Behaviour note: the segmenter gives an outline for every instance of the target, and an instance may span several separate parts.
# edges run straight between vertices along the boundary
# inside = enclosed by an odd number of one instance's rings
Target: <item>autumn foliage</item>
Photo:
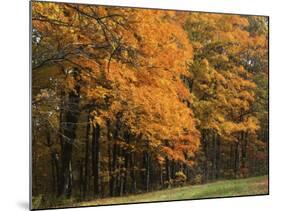
[[[94,198],[125,195],[171,187],[180,185],[201,183],[224,178],[237,178],[263,174],[267,174],[268,126],[268,20],[264,17],[216,14],[158,10],[138,9],[56,3],[32,2],[32,135],[33,197],[41,196],[45,207],[53,207],[60,203],[51,196],[81,200]]]

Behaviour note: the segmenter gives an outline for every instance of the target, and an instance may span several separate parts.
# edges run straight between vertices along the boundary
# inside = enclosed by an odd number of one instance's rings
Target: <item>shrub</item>
[[[187,179],[186,175],[181,171],[177,171],[179,172],[176,172],[174,181],[173,182],[175,186],[183,186]]]
[[[197,174],[194,178],[192,182],[192,184],[202,184],[202,182],[203,176],[201,174]]]

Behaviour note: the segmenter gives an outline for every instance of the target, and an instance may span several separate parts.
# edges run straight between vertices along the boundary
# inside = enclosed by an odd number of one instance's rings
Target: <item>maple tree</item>
[[[197,13],[193,13],[187,18],[186,28],[195,50],[195,57],[194,62],[189,66],[192,73],[191,77],[186,79],[190,86],[195,97],[194,110],[200,121],[201,134],[203,135],[204,167],[204,176],[205,180],[212,179],[220,177],[221,172],[227,175],[231,174],[237,177],[241,174],[247,174],[249,169],[245,166],[251,162],[250,158],[246,165],[246,159],[247,153],[256,144],[248,143],[250,141],[254,143],[258,141],[256,136],[260,128],[260,123],[253,109],[255,103],[257,86],[254,81],[255,76],[252,71],[254,60],[250,55],[251,49],[263,49],[265,52],[258,52],[259,57],[263,58],[265,63],[267,61],[266,54],[266,39],[264,35],[258,37],[250,35],[251,21],[252,17],[248,18],[236,15],[226,17],[223,15],[213,14],[201,15]],[[224,166],[228,169],[223,169],[220,156],[222,148],[222,141],[225,141],[224,148],[230,147],[230,153],[234,158],[224,158],[223,160],[229,159],[230,164]],[[202,32],[207,30],[207,34]],[[210,158],[211,162],[206,161]]]
[[[33,147],[32,151],[33,179],[33,196],[43,195],[46,201],[44,206],[56,206],[59,202],[55,200],[46,200],[53,194],[63,199],[73,197],[82,200],[110,196],[115,196],[181,185],[185,183],[198,183],[223,178],[247,176],[266,173],[266,159],[268,135],[268,104],[267,23],[264,17],[247,17],[236,15],[208,14],[174,11],[135,9],[85,5],[32,2],[32,99]],[[263,167],[261,171],[257,171],[258,167]]]

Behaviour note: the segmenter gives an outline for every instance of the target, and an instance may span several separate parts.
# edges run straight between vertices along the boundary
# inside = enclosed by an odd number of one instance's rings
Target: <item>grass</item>
[[[202,185],[186,186],[178,188],[169,189],[134,195],[120,197],[116,197],[100,199],[78,203],[71,206],[90,206],[112,204],[122,204],[131,203],[165,201],[175,200],[192,199],[208,198],[219,197],[240,196],[253,195],[257,195],[268,194],[268,176],[261,176],[259,177],[254,177],[245,179],[229,180],[219,181]]]

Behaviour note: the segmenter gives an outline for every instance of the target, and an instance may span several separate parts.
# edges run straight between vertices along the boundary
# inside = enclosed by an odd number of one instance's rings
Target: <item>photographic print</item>
[[[31,6],[31,123],[32,128],[31,141],[31,192],[32,209],[60,208],[184,200],[242,196],[269,195],[269,170],[269,65],[268,61],[269,17],[264,16],[182,11],[82,4],[32,1]]]

